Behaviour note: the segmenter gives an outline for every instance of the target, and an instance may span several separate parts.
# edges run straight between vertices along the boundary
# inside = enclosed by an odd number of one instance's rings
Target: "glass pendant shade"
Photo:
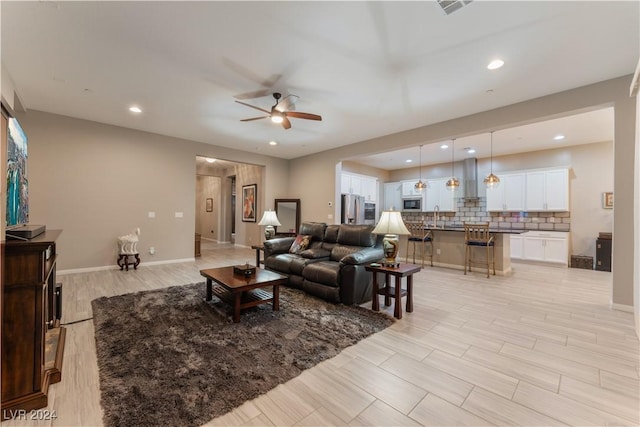
[[[459,179],[454,176],[447,181],[446,184],[447,189],[451,191],[455,191],[456,189],[460,187],[460,183]]]
[[[496,188],[499,186],[500,181],[499,177],[494,174],[493,173],[492,168],[492,164],[493,142],[493,130],[491,133],[491,161],[490,166],[491,168],[490,173],[483,181],[487,189],[491,189]]]
[[[495,174],[491,173],[490,173],[483,181],[485,185],[488,189],[496,188],[499,186],[500,180]]]

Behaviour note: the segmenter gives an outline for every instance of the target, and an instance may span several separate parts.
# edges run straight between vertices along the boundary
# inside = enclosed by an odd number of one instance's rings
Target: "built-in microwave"
[[[420,198],[413,198],[409,199],[404,199],[402,200],[403,204],[403,210],[406,211],[421,211],[422,209],[422,199]]]

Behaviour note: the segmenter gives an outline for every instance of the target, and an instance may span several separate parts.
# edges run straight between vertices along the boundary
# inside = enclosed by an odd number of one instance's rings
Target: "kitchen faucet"
[[[438,204],[434,205],[434,228],[437,228],[437,224],[438,216],[440,208]]]

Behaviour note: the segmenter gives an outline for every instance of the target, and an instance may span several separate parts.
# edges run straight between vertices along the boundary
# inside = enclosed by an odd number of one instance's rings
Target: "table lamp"
[[[384,265],[390,267],[395,267],[399,266],[399,262],[396,262],[396,258],[399,248],[399,235],[409,235],[410,233],[406,227],[402,219],[401,212],[390,210],[388,211],[383,211],[380,220],[372,232],[375,234],[383,234],[383,249],[385,258],[383,262]]]
[[[266,226],[265,229],[265,239],[269,240],[275,236],[275,231],[274,226],[282,226],[278,219],[275,211],[267,210],[263,212],[263,216],[258,225],[262,225]]]

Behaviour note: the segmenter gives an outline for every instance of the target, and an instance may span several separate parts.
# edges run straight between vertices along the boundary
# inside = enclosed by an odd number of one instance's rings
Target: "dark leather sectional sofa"
[[[309,247],[299,253],[289,253],[289,251],[296,237],[275,238],[264,242],[265,268],[289,276],[289,286],[305,290],[308,293],[333,302],[340,302],[348,305],[359,304],[371,300],[372,280],[372,273],[365,271],[365,264],[383,259],[382,236],[372,235],[373,225],[328,225],[324,223],[307,222],[300,226],[299,235],[311,235]]]

